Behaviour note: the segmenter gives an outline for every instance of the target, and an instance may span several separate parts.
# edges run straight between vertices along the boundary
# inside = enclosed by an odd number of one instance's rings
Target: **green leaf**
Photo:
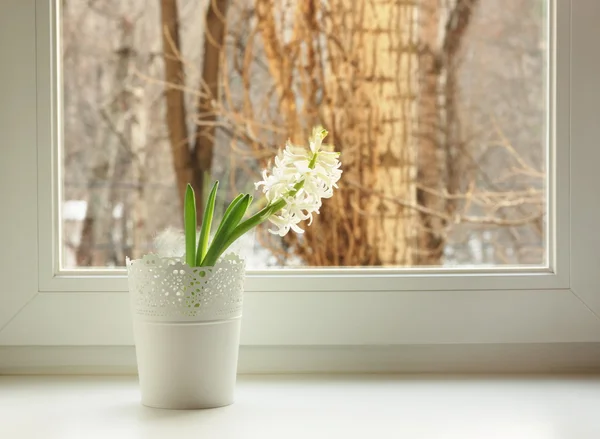
[[[196,204],[194,191],[191,185],[188,183],[185,194],[184,209],[184,226],[186,250],[186,257],[185,255],[186,263],[191,267],[195,266],[196,246]]]
[[[231,212],[233,209],[239,202],[244,196],[244,194],[240,194],[235,198],[234,198],[225,211],[223,215],[223,217],[219,225],[215,234],[215,236],[219,233],[223,225],[231,214]]]
[[[204,211],[197,251],[196,260],[196,266],[200,266],[207,252],[210,233],[214,213],[216,196],[218,188],[219,181],[215,181],[208,198],[206,206]]]
[[[214,238],[202,263],[201,266],[214,266],[219,257],[224,252],[220,249],[228,239],[228,236],[240,222],[244,215],[251,201],[252,198],[248,193],[238,200],[237,197],[232,204],[231,209],[228,208],[229,214],[224,217],[217,233]]]
[[[257,213],[235,227],[227,236],[220,248],[214,250],[215,255],[211,257],[214,259],[213,266],[218,259],[227,249],[230,246],[238,239],[253,228],[267,220],[271,215],[276,213],[283,208],[286,204],[284,200],[279,200],[278,202],[268,205]],[[206,266],[207,264],[202,264]]]
[[[259,225],[268,219],[273,214],[280,210],[285,206],[285,202],[279,203],[269,205],[254,215],[238,225],[228,236],[223,247],[223,252],[238,239],[253,228]]]

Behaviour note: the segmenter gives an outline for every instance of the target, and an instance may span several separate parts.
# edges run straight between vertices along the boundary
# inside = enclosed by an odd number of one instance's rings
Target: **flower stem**
[[[309,169],[314,169],[315,167],[318,154],[318,153],[315,152],[311,160],[308,165]]]

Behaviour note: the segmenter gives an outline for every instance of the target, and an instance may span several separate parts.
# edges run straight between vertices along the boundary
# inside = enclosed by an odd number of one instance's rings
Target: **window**
[[[277,267],[434,266],[453,267],[548,266],[547,164],[551,147],[547,123],[549,112],[549,1],[498,0],[445,2],[423,0],[410,5],[394,2],[366,2],[361,12],[353,1],[316,2],[312,11],[286,1],[216,2],[208,7],[196,0],[160,2],[140,0],[127,2],[65,3],[58,12],[61,23],[62,127],[60,237],[61,263],[64,268],[122,266],[127,256],[136,258],[152,249],[151,238],[167,226],[181,228],[180,204],[184,183],[195,182],[196,190],[207,196],[206,181],[221,180],[220,210],[240,191],[254,191],[252,183],[287,138],[305,142],[312,125],[322,124],[331,132],[329,137],[342,153],[345,174],[336,197],[325,204],[316,224],[300,236],[281,237],[267,233],[267,224],[239,245],[252,270]],[[203,36],[206,21],[209,38]]]
[[[595,86],[600,57],[594,47],[600,32],[596,25],[600,4],[559,0],[550,2],[513,2],[533,7],[526,11],[543,20],[539,27],[527,26],[528,35],[542,45],[531,44],[533,59],[544,58],[544,71],[529,58],[520,65],[534,78],[523,94],[514,91],[514,99],[544,104],[524,120],[498,107],[499,116],[520,119],[516,122],[538,125],[541,134],[519,129],[503,136],[528,136],[540,155],[523,162],[536,171],[523,180],[523,196],[543,194],[540,202],[532,203],[518,220],[543,211],[542,237],[534,246],[545,248],[532,259],[495,259],[491,265],[449,255],[445,246],[443,265],[431,268],[413,264],[381,264],[374,268],[361,263],[358,268],[318,268],[313,263],[291,270],[266,270],[266,263],[248,275],[242,342],[246,346],[335,346],[470,343],[597,342],[600,337],[600,293],[595,251],[600,243],[595,230],[600,218],[600,206],[592,194],[600,177],[595,167],[600,157],[594,142],[600,135],[595,109],[600,97],[600,87]],[[60,14],[52,1],[4,2],[0,4],[0,38],[15,44],[0,46],[0,94],[4,97],[0,107],[0,130],[4,137],[0,167],[0,200],[2,208],[0,236],[4,283],[0,291],[0,345],[103,345],[120,346],[132,344],[125,276],[108,262],[88,268],[73,268],[63,256],[66,225],[59,221],[79,207],[62,205],[61,201],[83,201],[87,197],[67,194],[67,145],[64,157],[57,153],[62,140],[69,142],[69,129],[63,125],[70,105],[66,94],[63,118],[58,85],[68,76],[68,65],[58,68],[63,56],[57,36]],[[516,156],[507,155],[507,145],[498,146],[506,161],[497,172],[525,172]],[[463,106],[475,81],[466,70],[459,74]],[[110,208],[110,221],[122,219],[126,209],[117,203]],[[525,246],[531,245],[529,232],[519,232],[518,240]],[[463,211],[459,214],[478,217],[490,212]],[[542,173],[542,181],[534,185],[528,181]],[[463,181],[460,196],[470,193]],[[259,166],[250,160],[247,164],[253,172]],[[69,7],[84,7],[78,2],[69,2]],[[466,64],[484,60],[464,58]],[[469,102],[482,103],[474,94]],[[549,100],[537,100],[548,91]],[[490,8],[497,2],[480,2]],[[273,139],[268,145],[277,145],[281,139]],[[512,230],[532,226],[517,224]],[[511,35],[519,35],[518,29],[511,29]],[[548,33],[541,32],[547,22]],[[508,7],[499,12],[510,14]],[[481,68],[494,66],[486,62]]]

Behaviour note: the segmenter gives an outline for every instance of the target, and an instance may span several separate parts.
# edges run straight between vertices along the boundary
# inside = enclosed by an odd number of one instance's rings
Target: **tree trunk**
[[[429,212],[442,212],[444,208],[444,201],[441,197],[443,186],[442,160],[444,151],[442,143],[441,127],[440,90],[440,57],[438,49],[440,37],[440,9],[439,0],[423,0],[420,6],[419,31],[420,45],[423,49],[419,58],[421,74],[419,87],[418,108],[418,142],[417,203],[426,209],[419,212],[419,222],[417,232],[418,251],[415,258],[415,265],[441,265],[445,243],[445,234],[444,225],[439,216]]]
[[[464,36],[472,18],[473,12],[477,6],[479,0],[455,0],[454,7],[449,11],[445,27],[445,32],[441,55],[441,63],[443,79],[444,117],[444,140],[446,163],[446,174],[447,178],[446,185],[447,191],[450,196],[446,203],[446,213],[450,216],[454,215],[457,209],[456,202],[452,197],[460,192],[461,175],[465,169],[464,159],[466,155],[464,150],[463,139],[460,130],[460,121],[458,103],[459,93],[458,74],[460,50],[463,44]]]
[[[184,67],[181,57],[181,38],[179,26],[179,14],[176,0],[161,0],[161,14],[163,50],[165,69],[165,79],[166,119],[180,203],[182,207],[187,184],[191,184],[195,191],[197,199],[197,217],[202,218],[204,206],[203,198],[205,190],[205,181],[210,177],[215,141],[216,112],[213,103],[218,101],[219,97],[221,52],[226,34],[226,18],[229,6],[229,0],[212,0],[208,3],[205,22],[206,26],[201,80],[198,89],[200,94],[196,106],[194,120],[198,125],[192,138],[189,134],[187,127],[188,115],[185,105],[185,90],[186,84]]]
[[[409,266],[413,264],[415,241],[414,233],[416,216],[414,211],[391,201],[398,199],[414,205],[416,197],[415,178],[416,168],[415,131],[417,84],[416,79],[417,59],[414,52],[416,40],[415,30],[417,9],[412,2],[364,2],[362,20],[357,23],[354,36],[363,80],[360,86],[367,108],[348,109],[354,112],[364,130],[359,137],[360,160],[366,149],[374,149],[373,168],[362,165],[362,172],[374,172],[372,189],[381,196],[372,210],[373,215],[367,223],[368,244],[377,250],[379,265]]]
[[[447,241],[446,230],[446,220],[441,219],[440,212],[451,218],[456,214],[457,208],[455,196],[459,193],[465,167],[464,162],[465,153],[460,130],[460,122],[457,105],[458,97],[458,59],[463,38],[478,0],[455,0],[454,4],[443,10],[438,0],[423,0],[421,4],[420,37],[420,45],[423,49],[420,58],[422,77],[419,96],[419,116],[418,181],[417,203],[424,208],[419,214],[420,220],[418,232],[419,250],[416,260],[417,265],[441,265],[443,261],[443,252]],[[445,15],[445,25],[440,36],[441,15]],[[449,194],[444,199],[444,193]]]
[[[187,119],[184,90],[185,86],[185,75],[183,63],[181,56],[181,49],[177,0],[161,0],[161,16],[163,55],[165,71],[165,83],[166,119],[177,186],[180,203],[182,207],[186,189],[188,183],[195,183],[193,176],[193,169],[187,124]],[[196,193],[201,196],[201,188],[195,187]]]
[[[124,164],[122,158],[123,149],[129,146],[122,144],[126,121],[128,93],[124,86],[130,74],[132,49],[132,39],[131,24],[124,19],[121,24],[121,44],[116,53],[117,58],[114,75],[107,82],[102,91],[115,91],[110,97],[108,105],[100,110],[107,125],[107,129],[103,133],[103,138],[99,146],[100,151],[96,163],[92,168],[88,186],[88,197],[86,215],[82,229],[80,241],[76,254],[77,266],[105,266],[112,263],[117,263],[113,235],[114,227],[113,211],[115,198],[115,181],[123,174]]]
[[[402,206],[416,203],[414,132],[416,84],[415,78],[416,58],[414,51],[416,7],[410,2],[371,2],[367,0],[333,0],[329,6],[310,0],[298,5],[290,38],[276,28],[272,0],[257,0],[258,29],[261,33],[270,74],[278,93],[280,113],[289,138],[306,142],[311,126],[321,122],[330,132],[329,143],[333,143],[342,153],[344,176],[340,182],[340,190],[332,200],[326,200],[320,215],[300,239],[292,235],[286,237],[287,242],[294,246],[294,251],[308,266],[397,265],[411,265],[413,258],[415,212]],[[327,17],[324,27],[318,23],[318,16]]]
[[[202,75],[200,86],[201,92],[197,102],[197,125],[193,153],[195,187],[200,188],[202,195],[205,190],[204,186],[206,179],[210,175],[215,145],[215,137],[217,117],[214,104],[220,99],[220,70],[222,51],[226,34],[226,18],[229,6],[229,0],[210,0],[206,11]],[[198,209],[203,209],[203,205]]]
[[[147,230],[146,226],[147,218],[147,201],[145,198],[145,189],[147,178],[146,171],[146,148],[148,128],[147,123],[147,110],[148,106],[145,100],[144,89],[140,87],[141,88],[132,90],[132,115],[130,128],[132,160],[131,165],[131,176],[135,186],[132,195],[130,212],[131,230],[131,254],[128,256],[134,259],[140,259],[147,251],[143,246],[147,241]]]

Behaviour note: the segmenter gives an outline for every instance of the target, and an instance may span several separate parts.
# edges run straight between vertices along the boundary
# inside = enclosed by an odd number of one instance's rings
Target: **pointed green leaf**
[[[252,197],[248,194],[245,194],[240,200],[239,199],[231,209],[228,216],[222,220],[218,233],[215,236],[201,265],[204,266],[214,266],[218,258],[224,250],[220,249],[228,239],[228,236],[240,222],[244,215],[248,207]]]
[[[184,227],[186,251],[185,259],[187,264],[192,267],[195,266],[196,246],[196,228],[197,224],[196,219],[196,204],[194,191],[191,185],[188,183],[186,190],[184,204]]]
[[[202,266],[207,266],[211,265],[207,262],[212,262],[213,266],[218,259],[227,249],[230,246],[243,235],[255,227],[267,220],[270,216],[283,208],[286,204],[284,200],[280,200],[273,204],[269,204],[251,217],[239,224],[227,234],[224,241],[219,248],[215,248],[211,256],[211,260],[207,260]]]
[[[214,213],[215,203],[219,183],[217,180],[213,186],[209,195],[204,212],[200,233],[196,258],[196,266],[200,265],[207,252],[208,244],[212,222]]]
[[[215,236],[219,233],[223,225],[231,214],[231,212],[244,196],[244,194],[240,194],[235,198],[234,198],[225,211],[223,215],[223,217],[219,225],[215,234]]]
[[[273,204],[267,206],[248,219],[236,226],[236,227],[228,236],[223,246],[222,252],[224,251],[234,242],[253,228],[259,225],[268,219],[273,214],[279,211],[285,206],[285,202],[280,202]]]

